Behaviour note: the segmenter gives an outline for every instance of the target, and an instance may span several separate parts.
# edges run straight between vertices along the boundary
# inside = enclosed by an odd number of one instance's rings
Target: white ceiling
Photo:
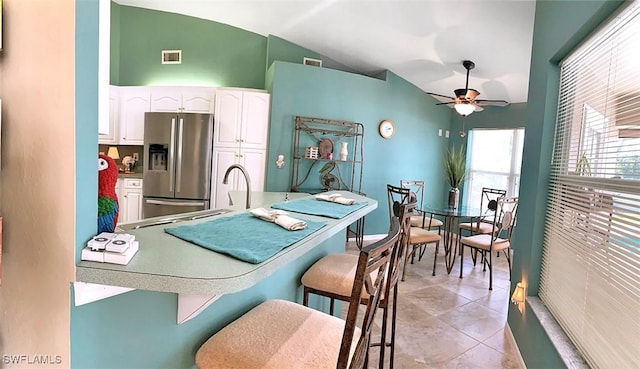
[[[366,75],[372,75],[387,69],[426,91],[453,97],[453,89],[465,87],[466,70],[461,66],[464,59],[472,60],[477,65],[470,73],[469,87],[481,91],[480,99],[503,99],[512,103],[526,102],[535,6],[535,1],[509,0],[496,1],[482,0],[313,0],[114,0],[120,4],[183,14],[227,24],[266,36],[271,34],[317,52]]]

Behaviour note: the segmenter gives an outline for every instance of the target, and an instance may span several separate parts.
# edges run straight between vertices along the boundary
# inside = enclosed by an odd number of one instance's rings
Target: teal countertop
[[[82,261],[76,266],[76,275],[77,281],[90,283],[166,292],[192,294],[226,294],[241,291],[256,284],[279,269],[285,266],[367,214],[377,208],[378,204],[376,200],[345,191],[335,191],[360,202],[364,200],[368,204],[341,219],[304,215],[308,219],[328,222],[327,226],[283,250],[264,262],[257,264],[251,264],[217,252],[211,251],[165,233],[162,225],[129,231],[139,243],[139,251],[127,265]],[[265,203],[255,202],[253,207],[268,207],[272,203],[281,202],[284,193],[267,193],[260,202],[268,200],[273,202]],[[210,218],[181,222],[180,226],[212,220]],[[217,216],[224,217],[248,211],[243,209]],[[231,207],[238,209],[238,205]]]

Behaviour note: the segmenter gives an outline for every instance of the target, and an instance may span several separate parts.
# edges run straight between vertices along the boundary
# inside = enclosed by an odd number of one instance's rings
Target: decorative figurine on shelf
[[[348,142],[342,142],[341,145],[340,155],[340,159],[341,161],[345,161],[347,160],[348,152]]]
[[[118,167],[113,159],[106,155],[99,155],[98,164],[98,230],[98,234],[102,232],[114,232],[118,218],[119,206],[115,188],[118,177]]]

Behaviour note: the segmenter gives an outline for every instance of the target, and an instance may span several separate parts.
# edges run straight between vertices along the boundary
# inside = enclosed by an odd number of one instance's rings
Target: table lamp
[[[110,146],[108,149],[107,156],[108,156],[115,160],[119,160],[120,158],[118,148],[114,146]]]

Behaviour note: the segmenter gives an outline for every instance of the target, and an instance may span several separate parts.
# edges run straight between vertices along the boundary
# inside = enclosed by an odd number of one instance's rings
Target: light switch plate
[[[443,134],[442,130],[443,129],[438,129],[438,136],[442,136],[442,132]]]
[[[138,161],[139,159],[139,153],[135,152],[132,155],[132,157],[134,161]]]

